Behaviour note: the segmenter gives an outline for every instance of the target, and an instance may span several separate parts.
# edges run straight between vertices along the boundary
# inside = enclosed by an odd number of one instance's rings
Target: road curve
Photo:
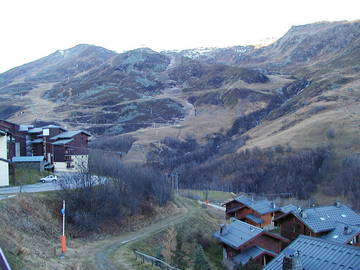
[[[184,204],[182,204],[181,213],[175,216],[165,218],[144,228],[133,233],[130,233],[123,236],[118,237],[114,242],[109,245],[101,247],[101,250],[95,253],[95,259],[96,269],[103,270],[114,270],[125,269],[115,264],[111,259],[111,255],[116,251],[127,244],[143,238],[150,236],[163,230],[175,224],[180,222],[186,218],[195,210],[191,208]]]

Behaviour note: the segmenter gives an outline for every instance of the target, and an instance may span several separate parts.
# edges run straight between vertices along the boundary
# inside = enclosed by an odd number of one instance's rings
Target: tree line
[[[310,149],[296,149],[289,147],[277,146],[264,149],[256,148],[235,152],[242,145],[246,143],[246,136],[233,142],[219,133],[208,137],[207,143],[201,145],[194,139],[189,137],[184,140],[180,140],[173,138],[167,138],[162,141],[162,147],[154,150],[149,156],[156,155],[158,162],[152,165],[159,170],[178,173],[181,187],[199,189],[224,189],[235,192],[259,193],[264,195],[289,194],[299,199],[308,199],[319,187],[323,193],[330,195],[345,195],[352,203],[354,208],[360,209],[360,203],[356,197],[360,189],[360,158],[355,155],[346,156],[339,161],[330,147]]]

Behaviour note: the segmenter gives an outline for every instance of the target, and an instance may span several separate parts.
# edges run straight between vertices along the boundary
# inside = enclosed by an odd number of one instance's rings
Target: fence
[[[133,250],[136,259],[139,257],[142,261],[143,263],[147,262],[152,264],[152,266],[156,266],[160,268],[160,269],[173,270],[181,270],[181,269],[174,267],[159,259],[146,254],[140,252],[136,250]]]
[[[0,249],[0,269],[3,270],[11,270],[11,268],[1,248]]]

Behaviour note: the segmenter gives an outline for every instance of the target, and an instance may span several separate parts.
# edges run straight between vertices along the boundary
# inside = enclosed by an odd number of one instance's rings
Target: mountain
[[[210,134],[219,133],[226,135],[228,140],[239,140],[246,135],[247,143],[232,150],[256,147],[268,147],[280,144],[301,148],[332,145],[339,154],[351,150],[359,153],[360,147],[356,143],[359,115],[360,21],[322,22],[292,27],[282,38],[267,46],[237,46],[225,48],[206,48],[157,52],[145,47],[121,53],[90,45],[82,44],[66,50],[55,52],[51,55],[0,74],[0,117],[19,123],[28,123],[36,121],[55,122],[69,127],[84,128],[96,135],[114,135],[127,133],[139,139],[134,145],[150,145],[167,136],[182,138],[191,135],[201,141]],[[136,147],[129,152],[135,155],[141,147]]]

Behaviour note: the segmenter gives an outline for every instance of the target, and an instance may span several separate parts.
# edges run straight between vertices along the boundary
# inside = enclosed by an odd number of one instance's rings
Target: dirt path
[[[182,201],[181,207],[179,207],[176,215],[160,219],[160,220],[135,232],[127,233],[106,240],[102,240],[88,245],[81,250],[78,255],[78,261],[84,262],[75,269],[88,269],[107,270],[130,269],[125,260],[117,258],[116,263],[112,259],[113,254],[130,243],[152,235],[165,229],[172,225],[173,225],[182,221],[191,215],[197,209]]]

